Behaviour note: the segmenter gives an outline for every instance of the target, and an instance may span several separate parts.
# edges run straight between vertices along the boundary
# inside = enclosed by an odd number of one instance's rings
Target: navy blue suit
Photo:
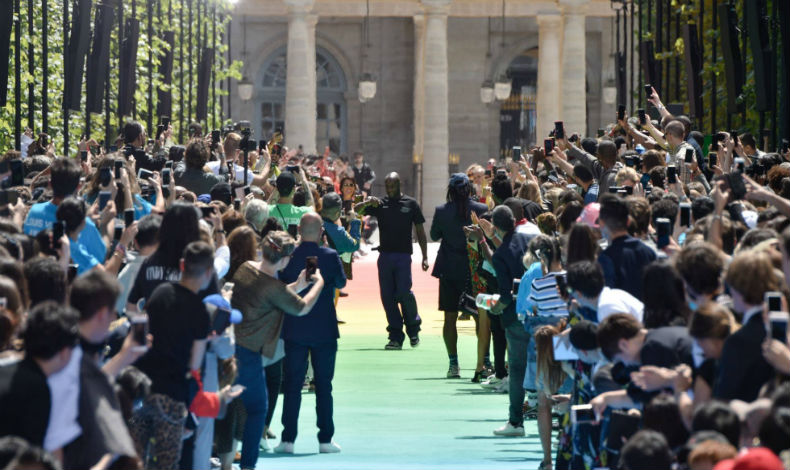
[[[657,258],[655,251],[640,240],[636,238],[626,235],[613,240],[606,249],[598,257],[598,261],[603,268],[606,287],[624,290],[641,300],[642,288],[642,276],[644,268]]]
[[[713,392],[713,398],[727,401],[735,399],[751,402],[758,398],[761,387],[776,375],[774,368],[763,357],[761,345],[767,336],[762,314],[759,312],[754,314],[741,328],[726,339],[719,362],[717,377]]]
[[[284,270],[280,272],[280,279],[287,283],[294,282],[305,266],[306,256],[317,256],[318,266],[325,283],[318,300],[313,308],[307,315],[300,317],[286,315],[281,335],[285,342],[285,354],[283,372],[283,400],[282,423],[284,427],[281,441],[294,442],[297,434],[298,415],[301,402],[301,392],[307,369],[308,353],[314,370],[317,421],[319,430],[318,437],[320,443],[330,443],[334,432],[332,386],[339,333],[334,302],[335,290],[345,286],[346,280],[341,261],[335,250],[319,246],[316,242],[302,242],[295,250],[289,263]]]

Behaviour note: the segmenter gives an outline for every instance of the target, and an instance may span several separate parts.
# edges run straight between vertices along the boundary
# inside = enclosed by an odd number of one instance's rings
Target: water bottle
[[[477,295],[475,302],[478,308],[481,308],[485,310],[490,311],[493,306],[498,302],[499,298],[499,294],[489,294],[481,293]]]

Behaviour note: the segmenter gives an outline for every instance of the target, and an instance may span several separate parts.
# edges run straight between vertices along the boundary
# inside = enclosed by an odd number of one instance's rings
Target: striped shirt
[[[555,277],[557,275],[564,275],[566,271],[552,272],[542,277],[535,279],[532,283],[529,299],[536,310],[538,316],[568,316],[567,303],[560,297]]]

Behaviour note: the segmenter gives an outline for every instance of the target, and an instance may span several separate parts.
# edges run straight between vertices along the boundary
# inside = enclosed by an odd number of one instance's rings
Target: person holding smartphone
[[[232,132],[226,135],[222,145],[221,159],[210,161],[205,165],[216,175],[227,174],[232,167],[231,178],[239,183],[244,181],[244,166],[239,164],[243,157],[243,152],[240,146],[243,138],[238,133]],[[271,165],[271,160],[265,148],[260,153],[256,152],[250,152],[247,154],[250,164],[247,170],[247,185],[255,185],[261,187],[265,185],[269,177]],[[262,170],[258,175],[252,171],[252,162],[258,159],[259,155],[262,158],[260,167]]]
[[[281,337],[285,342],[285,357],[283,361],[283,404],[282,421],[284,427],[279,445],[275,448],[275,452],[292,453],[297,433],[297,425],[303,385],[309,356],[312,364],[315,387],[319,449],[320,453],[336,453],[342,449],[332,439],[334,431],[331,383],[334,373],[339,333],[334,301],[335,290],[345,287],[346,279],[338,253],[334,250],[320,245],[324,222],[317,214],[309,213],[302,216],[299,227],[300,242],[292,254],[289,263],[280,273],[280,279],[284,282],[296,282],[305,270],[315,269],[323,279],[323,287],[312,309],[304,316],[285,315]]]

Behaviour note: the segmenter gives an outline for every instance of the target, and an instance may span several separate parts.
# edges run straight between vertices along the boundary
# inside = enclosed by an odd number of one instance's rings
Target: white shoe
[[[278,445],[274,449],[274,453],[287,454],[294,454],[294,442],[287,442],[283,441]],[[523,434],[523,427],[522,432]]]
[[[267,453],[269,453],[273,452],[273,449],[267,437],[264,436],[261,440],[260,443],[260,449]]]
[[[524,437],[525,433],[523,425],[521,426],[514,426],[508,421],[505,425],[493,431],[493,434],[497,436],[514,437]]]
[[[493,391],[497,393],[508,393],[509,391],[509,377],[504,377],[493,389]]]
[[[492,389],[496,387],[502,379],[497,378],[495,375],[492,375],[483,380],[480,382],[480,386],[487,389]]]
[[[333,441],[327,443],[319,443],[319,453],[337,453],[341,452],[341,448],[338,444]]]

